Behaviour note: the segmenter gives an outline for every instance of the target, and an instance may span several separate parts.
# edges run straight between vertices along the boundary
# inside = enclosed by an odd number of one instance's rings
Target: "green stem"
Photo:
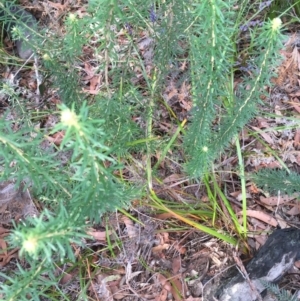
[[[246,190],[246,185],[245,176],[244,165],[241,150],[240,144],[238,136],[237,135],[236,141],[236,145],[237,153],[239,164],[240,175],[242,194],[242,203],[243,223],[243,235],[246,236],[247,234],[247,209]]]

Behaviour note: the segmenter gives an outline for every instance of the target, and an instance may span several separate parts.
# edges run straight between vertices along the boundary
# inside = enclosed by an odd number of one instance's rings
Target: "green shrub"
[[[259,1],[255,2],[249,8],[242,0],[238,9],[234,10],[235,1],[204,1],[194,5],[193,13],[195,21],[191,27],[189,36],[191,49],[190,57],[191,65],[191,77],[193,85],[193,94],[194,108],[192,114],[192,122],[185,138],[185,145],[189,160],[187,167],[188,173],[194,176],[202,176],[208,169],[212,163],[229,144],[242,127],[257,113],[257,104],[261,103],[260,99],[264,92],[263,85],[269,82],[272,75],[270,66],[275,67],[279,62],[278,57],[282,39],[280,31],[282,21],[278,18],[271,20],[261,20],[261,24],[252,27],[249,20],[245,20],[246,9],[259,9]],[[239,63],[236,48],[239,37],[244,30],[250,31],[250,41],[251,49],[247,49],[248,57],[243,68],[248,74],[243,77],[243,82],[234,88],[234,75]]]

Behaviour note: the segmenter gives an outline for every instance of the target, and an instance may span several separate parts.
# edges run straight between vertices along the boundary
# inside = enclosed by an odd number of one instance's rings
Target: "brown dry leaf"
[[[298,195],[300,194],[294,194],[291,196],[287,195],[283,195],[274,197],[266,197],[260,196],[260,202],[266,205],[270,206],[274,206],[283,204],[291,201],[300,196]]]
[[[85,7],[83,6],[81,7],[77,10],[76,11],[77,14],[80,19],[84,17],[85,16],[89,16],[89,14],[87,12]]]
[[[88,75],[83,78],[84,81],[89,81],[89,85],[90,83],[89,89],[83,89],[83,91],[93,95],[98,94],[100,85],[101,85],[102,75],[96,74],[95,75],[95,70],[97,70],[88,63],[85,63],[84,70],[86,73]]]
[[[266,224],[263,222],[257,219],[252,217],[248,217],[247,220],[249,221],[248,225],[249,231],[250,229],[250,224],[253,232],[254,231],[266,230]],[[239,219],[239,223],[240,222],[243,220]]]
[[[177,97],[178,93],[177,88],[174,82],[172,80],[168,85],[168,87],[167,87],[165,92],[166,96],[165,94],[165,99],[169,102],[173,97]]]
[[[263,128],[268,128],[270,127],[267,119],[261,117],[257,117],[256,120],[258,123],[258,128],[262,129]]]
[[[84,77],[83,80],[91,80],[95,75],[95,73],[92,66],[89,63],[85,62],[84,65],[84,70],[86,73],[88,75]]]
[[[275,105],[274,111],[275,111],[276,116],[275,120],[277,124],[280,124],[282,122],[282,118],[279,116],[282,116],[281,109],[282,109],[279,105]]]
[[[164,184],[172,183],[177,182],[180,178],[181,180],[182,176],[178,174],[171,174],[170,176],[166,177],[163,181]]]
[[[53,141],[54,144],[58,146],[60,146],[60,144],[61,144],[63,140],[65,135],[65,131],[61,131],[54,133],[52,136],[54,140]]]
[[[11,231],[1,226],[0,227],[0,233],[1,237],[4,237],[7,236],[2,234],[7,234]]]
[[[52,98],[51,98],[50,102],[56,105],[60,105],[61,104],[61,100],[59,98],[55,97],[54,97]]]
[[[296,156],[296,158],[297,162],[296,162],[300,167],[300,154]]]
[[[241,191],[237,191],[229,194],[234,197],[237,201],[242,201],[243,197],[243,195]],[[247,199],[251,199],[251,195],[250,193],[246,193],[246,197]]]
[[[133,238],[137,236],[138,234],[138,230],[134,225],[133,221],[129,218],[125,216],[123,216],[122,219],[125,225],[126,225],[127,231],[129,238]]]
[[[256,194],[260,193],[260,191],[255,184],[251,183],[251,184],[248,188],[249,192],[252,194]]]
[[[274,141],[273,140],[270,136],[270,135],[265,132],[260,130],[258,127],[252,126],[251,127],[251,128],[258,132],[268,144],[273,145],[274,145]]]
[[[168,244],[162,244],[157,246],[156,246],[152,248],[152,252],[155,253],[160,253],[164,250],[165,250],[169,249],[170,245]]]
[[[300,267],[300,260],[299,260],[294,263],[295,267],[299,269]]]
[[[261,165],[257,166],[257,170],[264,168],[271,169],[280,168],[282,167],[280,163],[278,161],[274,161],[269,163],[263,164],[259,164]]]
[[[3,255],[7,255],[7,244],[5,240],[1,238],[0,239],[0,254]]]
[[[299,149],[300,143],[300,129],[296,129],[294,139],[294,145],[295,149]]]
[[[179,278],[179,274],[178,276],[172,277],[172,279],[170,279],[171,283],[172,283],[171,290],[173,296],[176,301],[182,301],[182,295],[185,296],[184,291],[183,293],[182,281],[183,283],[182,279]]]
[[[300,104],[299,99],[295,97],[295,98],[292,99],[292,102],[290,102],[295,110],[299,113],[300,113]],[[300,90],[299,93],[300,95]]]
[[[169,235],[169,233],[167,232],[161,232],[163,233],[158,233],[157,232],[156,237],[160,242],[161,244],[165,243],[170,242]]]
[[[299,97],[300,95],[300,90],[298,90],[294,93],[290,93],[289,96],[294,97]],[[299,101],[300,100],[296,101],[299,102]],[[299,84],[299,79],[298,82]]]
[[[241,190],[237,190],[239,191],[235,191],[231,193],[230,192],[230,196],[235,197],[233,198],[239,197],[237,196],[241,194]]]
[[[111,270],[112,275],[113,274],[120,275],[125,275],[126,273],[125,268],[123,267],[118,267],[113,270]]]
[[[159,124],[159,126],[161,129],[167,133],[171,134],[171,135],[175,134],[176,130],[176,127],[170,123],[163,121],[162,120]],[[172,152],[172,151],[170,148],[168,152],[170,155]]]
[[[59,284],[63,285],[71,281],[71,279],[75,276],[69,273],[64,273],[64,276],[60,279]]]
[[[93,95],[94,95],[98,94],[100,87],[102,79],[102,75],[95,75],[90,81],[90,88],[89,93]]]
[[[0,266],[3,267],[10,262],[10,260],[14,258],[18,258],[18,250],[20,250],[16,248],[12,250],[11,251],[4,255],[1,254],[0,257],[0,262],[1,262]]]
[[[62,142],[65,135],[65,131],[60,131],[55,133],[51,136],[45,136],[46,139],[50,142],[56,145],[56,146],[60,146],[61,142]]]
[[[173,258],[172,263],[172,270],[173,274],[177,274],[180,271],[181,267],[181,257],[179,256],[177,256]]]
[[[106,239],[107,235],[111,235],[112,233],[112,231],[95,231],[93,228],[92,230],[87,232],[87,234],[93,236],[94,239],[99,241],[106,242]]]
[[[163,301],[167,300],[168,292],[167,290],[163,288],[160,293],[160,295],[155,297],[155,301]]]
[[[275,218],[278,222],[279,227],[282,229],[288,228],[289,227],[286,221],[284,220],[283,219],[280,214],[279,215],[276,211],[275,214],[274,218],[275,216]]]
[[[181,62],[181,67],[180,65],[179,70],[183,71],[187,70],[188,66],[188,61],[187,60],[183,60],[185,61]]]
[[[126,291],[119,288],[118,286],[114,285],[110,285],[110,288],[113,295],[113,298],[116,300],[121,300],[125,298],[127,295],[128,297],[128,292],[126,292]]]
[[[182,296],[184,296],[184,290],[182,284],[183,283],[181,274],[178,274],[180,271],[182,267],[181,262],[181,256],[177,256],[173,258],[172,263],[172,274],[175,275],[170,280],[172,284],[172,294],[174,298],[176,301],[180,301],[182,300]]]
[[[268,236],[266,235],[258,235],[260,236],[255,236],[256,244],[256,250],[260,250],[258,249],[265,244],[268,238]]]
[[[172,287],[169,281],[166,277],[159,273],[157,273],[156,276],[158,282],[162,287],[162,289],[160,293],[160,296],[158,296],[154,299],[157,301],[165,301],[167,298],[168,292],[170,292],[172,291]]]
[[[192,101],[186,100],[190,98],[189,97],[190,85],[186,84],[186,81],[184,81],[181,86],[179,90],[178,96],[179,102],[180,102],[182,107],[187,111],[190,111],[193,106],[193,105]]]
[[[274,227],[277,227],[278,223],[273,217],[268,214],[261,211],[253,210],[247,210],[247,215],[248,217],[252,217],[262,221]],[[241,215],[242,215],[242,211],[241,211],[236,214]]]
[[[51,7],[56,9],[57,10],[56,13],[56,17],[58,18],[66,11],[69,4],[69,1],[71,0],[66,0],[64,4],[56,3],[49,1],[47,1],[47,5],[48,3]]]
[[[173,217],[175,216],[171,213],[164,213],[156,215],[153,217],[156,219],[165,220]]]
[[[179,252],[181,254],[185,254],[186,252],[186,248],[178,243],[179,242],[175,242],[173,245],[173,248]]]
[[[294,216],[295,215],[296,215],[300,214],[300,204],[295,204],[290,210],[286,212],[286,214]]]
[[[287,58],[283,62],[279,68],[278,73],[278,77],[275,81],[277,85],[283,89],[288,93],[295,92],[292,90],[296,90],[298,86],[298,75],[300,60],[297,44],[297,39],[299,39],[298,35],[294,34],[290,38],[286,44],[286,50],[280,53]]]

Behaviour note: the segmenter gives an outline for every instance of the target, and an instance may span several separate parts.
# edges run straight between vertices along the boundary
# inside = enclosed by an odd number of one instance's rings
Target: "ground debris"
[[[295,262],[300,259],[300,230],[295,228],[288,228],[284,229],[277,229],[270,235],[267,241],[245,268],[249,281],[245,280],[246,277],[240,272],[234,277],[229,282],[222,291],[218,300],[221,301],[237,301],[241,300],[246,301],[252,301],[257,300],[257,292],[262,293],[266,289],[262,282],[274,283],[278,281],[286,274],[288,270],[292,268]]]

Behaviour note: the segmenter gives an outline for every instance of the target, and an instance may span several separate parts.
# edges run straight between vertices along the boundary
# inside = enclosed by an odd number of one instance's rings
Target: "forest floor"
[[[242,208],[242,193],[240,181],[237,174],[238,160],[234,147],[229,147],[215,164],[215,170],[220,171],[202,182],[190,180],[184,171],[182,164],[178,164],[184,157],[180,148],[181,140],[179,136],[178,149],[173,154],[171,149],[160,163],[161,149],[153,152],[153,163],[159,162],[153,188],[159,198],[166,201],[162,204],[158,204],[146,195],[140,199],[133,200],[129,209],[108,214],[103,218],[103,222],[89,231],[95,240],[87,241],[85,249],[74,246],[78,262],[64,271],[58,266],[57,273],[62,276],[59,285],[63,293],[71,300],[80,300],[83,279],[85,292],[93,300],[153,300],[157,301],[172,300],[200,301],[206,286],[217,276],[224,274],[224,278],[228,276],[226,272],[228,268],[237,264],[235,260],[236,248],[227,243],[204,232],[187,221],[200,222],[205,226],[226,231],[235,235],[229,214],[223,202],[223,194],[230,203],[237,216],[241,216]],[[300,130],[297,126],[300,112],[300,68],[299,37],[291,31],[282,51],[283,62],[276,72],[278,75],[271,84],[266,83],[265,89],[270,97],[262,98],[261,115],[253,118],[239,135],[246,174],[265,168],[272,169],[280,168],[283,164],[298,173],[300,169]],[[246,262],[264,244],[269,234],[276,228],[296,227],[300,226],[300,217],[299,195],[288,196],[284,194],[270,195],[247,180],[247,218],[248,233],[247,240],[243,242],[244,252],[239,249],[239,254]],[[184,126],[189,123],[189,112],[192,108],[191,85],[188,75],[189,62],[183,59],[180,66],[169,77],[161,95],[170,108],[158,105],[154,114],[154,127],[160,132],[162,137],[176,132],[179,123]],[[49,22],[49,15],[58,20],[70,12],[80,15],[85,15],[85,1],[67,1],[61,5],[59,0],[42,4],[32,1],[23,0],[19,2],[43,22]],[[100,93],[108,80],[105,74],[97,71],[87,60],[82,60],[91,56],[93,49],[86,47],[87,53],[81,58],[82,88],[91,102],[96,94]],[[145,155],[141,153],[131,154],[135,161],[125,163],[122,173],[128,182],[145,183]],[[135,34],[136,46],[145,64],[146,71],[153,68],[151,61],[155,45],[146,29]],[[0,255],[2,271],[13,268],[18,258],[18,250],[7,251],[7,243],[4,239],[11,230],[7,227],[0,227],[0,247],[3,251]],[[25,68],[20,74],[18,81],[21,91],[27,91],[27,96],[35,93],[37,87],[33,69]],[[286,289],[292,292],[299,290],[299,276],[294,274],[286,275],[281,284]],[[222,219],[215,220],[211,214],[212,198],[216,200],[224,215]],[[60,100],[56,93],[41,105],[54,110]],[[120,47],[128,42],[125,32],[117,32]],[[12,66],[7,68],[2,76],[7,79],[17,68]],[[54,116],[50,115],[45,119],[44,124],[55,124]],[[138,69],[134,83],[139,84],[143,75]],[[243,79],[238,71],[235,80],[236,84]],[[12,45],[6,40],[7,51],[10,52]],[[222,196],[215,188],[215,184],[221,187]],[[64,28],[56,28],[53,23],[52,30],[59,30],[63,32]],[[176,115],[176,119],[170,118],[170,111]],[[54,135],[51,143],[58,143]],[[39,200],[34,200],[39,210]],[[139,116],[132,116],[139,123]],[[300,262],[294,265],[300,268]]]

